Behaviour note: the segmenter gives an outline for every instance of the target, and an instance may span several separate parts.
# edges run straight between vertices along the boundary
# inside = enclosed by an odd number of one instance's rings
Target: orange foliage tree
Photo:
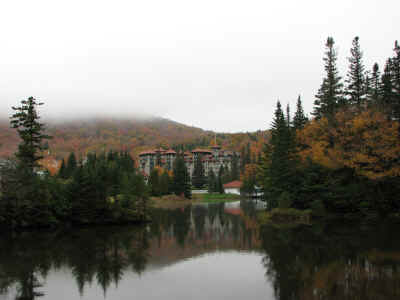
[[[350,111],[341,111],[335,114],[334,120],[335,126],[331,126],[326,118],[309,122],[304,129],[297,132],[297,140],[299,147],[299,156],[304,160],[308,158],[321,165],[332,169],[336,169],[346,167],[355,170],[356,174],[364,176],[374,180],[386,177],[400,176],[400,163],[399,165],[400,154],[399,123],[388,119],[383,113],[373,109],[370,109],[355,115]]]

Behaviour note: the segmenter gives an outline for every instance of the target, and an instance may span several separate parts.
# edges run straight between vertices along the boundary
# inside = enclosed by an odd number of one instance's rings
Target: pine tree
[[[208,192],[211,193],[216,192],[217,190],[217,184],[215,174],[212,168],[211,168],[208,175]]]
[[[160,189],[160,193],[161,195],[165,195],[169,194],[170,181],[170,177],[167,171],[164,171],[161,176],[160,179],[160,185],[159,183]]]
[[[373,66],[369,92],[368,96],[370,101],[373,105],[378,105],[380,101],[381,85],[381,77],[378,63],[375,63]]]
[[[350,64],[349,69],[346,80],[346,86],[345,93],[349,98],[349,104],[355,104],[359,110],[364,103],[365,103],[367,90],[366,87],[366,77],[365,68],[362,60],[363,54],[360,48],[359,41],[359,37],[355,37],[352,42],[351,55],[348,59]]]
[[[190,175],[188,170],[185,164],[184,169],[184,175],[185,180],[184,187],[184,194],[185,198],[190,199],[192,198],[192,187]]]
[[[293,125],[294,129],[302,129],[308,121],[307,117],[305,116],[304,111],[303,109],[300,95],[299,95],[297,100],[296,111],[293,120]]]
[[[384,72],[382,75],[381,82],[382,82],[381,89],[381,95],[382,99],[381,101],[381,105],[383,108],[383,110],[389,114],[389,118],[392,118],[391,107],[392,109],[393,99],[394,98],[393,91],[393,78],[391,70],[391,63],[392,65],[391,59],[388,59],[385,65]]]
[[[325,63],[324,70],[325,68],[326,75],[316,96],[315,95],[316,99],[314,103],[314,109],[313,114],[317,120],[324,116],[331,117],[337,111],[338,107],[344,105],[343,97],[342,96],[343,92],[342,89],[343,87],[336,64],[337,58],[336,50],[334,48],[334,41],[332,37],[328,37],[326,44],[326,49],[325,56],[323,59]]]
[[[64,159],[63,158],[61,164],[58,174],[59,177],[64,179],[67,178],[66,173],[66,168]]]
[[[273,122],[271,128],[271,138],[269,144],[265,145],[264,152],[264,159],[262,167],[262,183],[265,195],[269,208],[273,208],[278,206],[277,200],[281,195],[284,192],[288,193],[291,189],[293,181],[293,173],[295,168],[293,154],[295,149],[293,136],[290,129],[287,125],[287,119],[284,115],[279,101],[278,100]]]
[[[230,176],[232,181],[234,180],[238,180],[239,178],[238,160],[237,154],[234,152],[232,157],[231,168],[231,172]]]
[[[288,102],[286,109],[286,120],[287,126],[290,130],[291,126],[291,122],[292,123],[291,121],[290,112],[290,107]]]
[[[180,196],[185,195],[190,195],[191,193],[191,189],[190,176],[188,171],[185,165],[184,159],[182,153],[179,153],[176,158],[174,162],[173,175],[173,191],[175,194]]]
[[[395,41],[395,45],[393,51],[394,49],[395,54],[391,61],[392,84],[393,90],[393,116],[395,120],[400,120],[400,46],[397,41]]]
[[[39,166],[38,161],[43,158],[40,152],[43,148],[43,143],[46,139],[50,139],[51,137],[44,134],[45,128],[44,124],[39,122],[40,117],[39,116],[37,110],[39,106],[43,105],[43,103],[39,102],[33,97],[29,97],[28,100],[21,100],[21,106],[12,108],[15,112],[10,119],[11,127],[16,129],[22,141],[19,145],[16,155],[19,162],[19,166],[27,170],[29,173],[33,174],[35,168]]]
[[[193,172],[192,179],[193,186],[196,188],[202,188],[205,184],[206,179],[204,173],[204,169],[202,161],[202,155],[198,154],[195,159]]]
[[[152,170],[149,177],[149,181],[148,183],[150,191],[150,195],[153,196],[160,196],[160,186],[158,169],[156,168]]]
[[[224,170],[224,167],[221,165],[218,173],[217,182],[217,192],[221,194],[225,193],[224,192],[223,183]]]
[[[71,152],[68,158],[67,162],[66,171],[65,173],[67,177],[71,177],[74,173],[78,166],[75,154],[73,153],[75,152]]]

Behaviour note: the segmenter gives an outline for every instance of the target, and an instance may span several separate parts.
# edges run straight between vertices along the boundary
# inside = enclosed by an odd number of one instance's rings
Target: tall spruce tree
[[[160,194],[162,195],[166,195],[170,193],[170,177],[167,171],[164,171],[161,176],[159,181],[160,183]]]
[[[225,174],[223,165],[221,165],[218,173],[217,182],[217,192],[221,194],[225,193],[224,192],[223,183],[224,172]]]
[[[362,59],[363,59],[363,54],[360,48],[359,37],[355,37],[352,42],[351,55],[348,59],[349,63],[349,69],[347,74],[346,83],[345,93],[348,97],[349,103],[356,105],[360,109],[366,100],[367,89],[366,84],[366,74]]]
[[[189,191],[191,190],[190,176],[185,164],[184,158],[182,153],[179,153],[176,158],[174,162],[173,173],[173,191],[176,195],[183,196],[190,195]]]
[[[395,42],[394,51],[395,53],[391,61],[392,84],[393,90],[393,116],[395,120],[400,120],[400,46],[396,40]]]
[[[184,169],[185,181],[184,190],[184,194],[185,198],[190,199],[192,198],[192,189],[191,178],[188,170],[185,164]]]
[[[234,152],[232,157],[231,166],[231,172],[230,176],[232,181],[234,180],[238,180],[239,178],[239,173],[238,158],[236,152]]]
[[[270,209],[278,206],[278,200],[283,192],[287,193],[291,190],[294,167],[294,161],[293,157],[294,147],[294,141],[290,129],[287,125],[287,121],[282,110],[280,102],[278,100],[271,129],[271,138],[269,144],[265,145],[264,152],[264,161],[262,167],[262,184],[267,202]]]
[[[303,109],[300,95],[299,94],[297,101],[296,107],[296,111],[293,120],[293,126],[295,130],[300,129],[302,129],[305,125],[307,123],[308,119],[305,115]]]
[[[149,177],[149,181],[148,183],[150,191],[151,196],[159,196],[161,195],[160,186],[160,180],[159,173],[157,168],[154,168],[151,172]]]
[[[64,179],[67,178],[66,173],[66,167],[64,159],[63,158],[61,164],[58,174],[59,177]]]
[[[71,177],[74,173],[78,166],[75,154],[73,153],[75,152],[71,152],[68,158],[67,162],[66,169],[65,173],[67,177]]]
[[[22,141],[19,145],[16,155],[20,166],[27,170],[29,173],[33,173],[35,167],[38,167],[38,162],[43,156],[39,153],[43,148],[43,142],[47,139],[52,138],[44,133],[45,129],[45,125],[39,122],[40,117],[37,111],[39,106],[43,105],[43,103],[37,101],[34,97],[29,97],[28,100],[21,100],[21,106],[12,108],[15,112],[10,119],[11,127],[16,129]]]
[[[379,105],[381,89],[381,77],[378,63],[375,63],[372,69],[372,73],[370,83],[370,87],[368,96],[371,103],[371,104],[375,105]]]
[[[386,61],[384,72],[382,75],[381,82],[382,82],[381,87],[381,96],[382,98],[381,103],[381,107],[382,105],[384,111],[388,113],[389,118],[392,118],[392,107],[394,95],[393,90],[393,84],[392,67],[391,69],[392,62],[390,58]]]
[[[212,168],[211,167],[208,176],[208,191],[209,193],[213,193],[217,191],[217,180],[214,172]]]
[[[286,109],[286,117],[287,127],[290,128],[291,128],[292,125],[290,113],[290,107],[288,102]]]
[[[336,51],[334,47],[334,40],[331,36],[327,38],[325,56],[323,59],[325,63],[324,70],[325,68],[326,75],[316,96],[315,95],[316,99],[314,103],[314,109],[313,114],[317,120],[324,116],[328,117],[328,120],[335,113],[339,106],[344,104],[343,97],[343,92],[342,90],[343,86],[336,64],[337,59],[337,55]]]
[[[204,173],[204,169],[202,161],[203,157],[201,154],[198,154],[195,159],[193,172],[192,179],[192,183],[195,188],[201,188],[205,185],[206,181],[206,179]]]

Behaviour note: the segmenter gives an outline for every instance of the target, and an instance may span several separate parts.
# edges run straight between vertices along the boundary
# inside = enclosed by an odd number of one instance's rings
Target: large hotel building
[[[195,149],[190,152],[184,152],[184,159],[190,175],[192,177],[195,161],[199,155],[202,157],[203,168],[205,172],[205,176],[208,176],[209,171],[212,169],[216,176],[221,166],[224,166],[224,170],[231,170],[232,166],[233,156],[236,155],[238,165],[240,165],[240,154],[232,151],[223,150],[218,146],[212,146],[211,149]],[[157,165],[157,159],[161,163],[161,167],[168,170],[172,170],[177,154],[173,149],[165,150],[160,148],[142,152],[139,155],[139,159],[140,169],[144,174],[148,176],[153,168]]]

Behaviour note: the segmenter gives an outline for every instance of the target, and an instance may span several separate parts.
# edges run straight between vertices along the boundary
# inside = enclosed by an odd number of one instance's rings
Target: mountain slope
[[[175,122],[167,119],[154,117],[146,119],[127,119],[95,118],[84,120],[78,120],[62,122],[45,122],[47,126],[47,133],[53,137],[48,143],[49,149],[45,154],[59,160],[66,157],[72,150],[79,156],[83,156],[89,152],[98,152],[110,150],[128,150],[134,157],[141,151],[148,148],[161,146],[166,147],[178,147],[183,144],[187,150],[197,146],[208,146],[214,141],[215,133]],[[239,151],[250,142],[253,153],[258,153],[266,139],[266,132],[259,131],[255,133],[217,134],[217,140],[218,144],[228,149]],[[11,156],[17,149],[19,139],[15,130],[10,128],[8,120],[1,120],[0,125],[0,157]]]

